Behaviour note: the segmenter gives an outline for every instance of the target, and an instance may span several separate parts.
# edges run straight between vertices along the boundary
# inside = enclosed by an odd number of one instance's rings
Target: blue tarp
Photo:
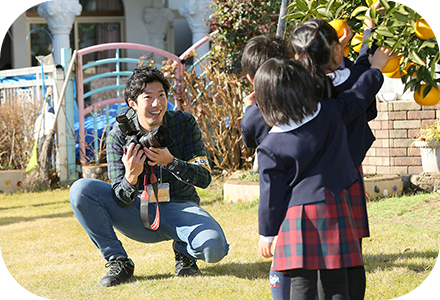
[[[32,80],[36,80],[36,75],[34,74],[30,74],[28,75],[10,76],[4,77],[0,77],[0,83],[13,82],[18,82]],[[76,99],[76,85],[75,78],[71,78],[73,79],[73,98]],[[48,75],[47,76],[46,74],[45,79],[48,79]]]
[[[0,83],[12,82],[16,82],[32,80],[36,80],[36,75],[34,74],[30,74],[28,75],[12,76],[4,77],[0,77]],[[48,79],[48,77],[46,74],[45,79]]]

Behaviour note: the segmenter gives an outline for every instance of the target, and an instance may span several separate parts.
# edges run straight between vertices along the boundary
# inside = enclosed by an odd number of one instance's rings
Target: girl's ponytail
[[[326,21],[318,19],[314,19],[305,22],[295,29],[290,38],[291,47],[295,57],[309,72],[315,80],[317,85],[317,94],[322,98],[334,97],[334,90],[332,82],[326,75],[322,67],[329,63],[332,53],[333,46],[335,43],[339,43],[336,32]]]

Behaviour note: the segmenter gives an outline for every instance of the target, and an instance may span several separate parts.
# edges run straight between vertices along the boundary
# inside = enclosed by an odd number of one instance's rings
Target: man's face
[[[149,132],[161,125],[163,122],[163,117],[166,111],[167,107],[167,96],[164,89],[162,84],[158,81],[153,81],[155,82],[147,83],[145,90],[137,97],[137,103],[131,99],[129,99],[129,105],[134,108],[137,114],[140,127],[142,131]]]

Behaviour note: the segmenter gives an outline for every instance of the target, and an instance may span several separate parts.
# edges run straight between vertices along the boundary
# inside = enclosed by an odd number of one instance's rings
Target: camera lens
[[[147,148],[152,147],[160,148],[169,147],[173,144],[174,140],[170,137],[170,131],[167,127],[163,126],[159,126],[159,127],[153,130],[153,131],[142,136],[139,141],[142,146]]]

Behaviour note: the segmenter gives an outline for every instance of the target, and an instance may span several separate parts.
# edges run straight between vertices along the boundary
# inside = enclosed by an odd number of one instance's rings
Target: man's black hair
[[[154,67],[146,66],[139,66],[134,69],[133,73],[128,80],[126,86],[124,90],[124,97],[127,104],[129,106],[128,99],[130,99],[136,102],[139,95],[143,93],[148,83],[152,82],[157,81],[161,83],[167,96],[170,89],[170,85],[168,81],[164,76],[164,75],[161,71]]]

